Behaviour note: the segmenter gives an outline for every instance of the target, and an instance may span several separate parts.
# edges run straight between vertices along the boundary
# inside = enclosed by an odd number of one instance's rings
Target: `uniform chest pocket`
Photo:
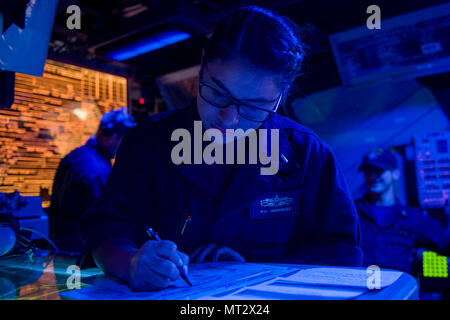
[[[242,239],[248,244],[252,246],[269,246],[283,244],[293,237],[295,232],[298,218],[291,216],[286,216],[284,217],[279,217],[271,219],[255,220],[249,220],[242,228]]]
[[[401,228],[396,228],[396,229],[388,233],[389,241],[390,244],[401,247],[410,248],[414,247],[415,242],[415,238],[413,234],[409,231]]]

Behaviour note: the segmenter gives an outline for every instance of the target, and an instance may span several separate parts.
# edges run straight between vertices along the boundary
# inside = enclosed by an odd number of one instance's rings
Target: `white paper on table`
[[[368,291],[368,287],[358,287],[340,286],[324,284],[319,284],[303,283],[290,280],[284,280],[287,278],[281,278],[279,277],[272,280],[252,286],[249,286],[235,291],[225,296],[222,296],[218,299],[225,300],[262,300],[266,299],[275,300],[305,300],[312,299],[316,300],[323,299],[331,300],[336,299],[351,299],[359,296]],[[202,300],[217,299],[217,297],[203,297]]]
[[[353,289],[308,285],[304,285],[298,284],[294,286],[288,286],[281,284],[277,285],[273,284],[265,284],[263,285],[253,286],[241,289],[229,295],[220,297],[220,299],[229,300],[263,300],[267,299],[274,300],[302,300],[315,299],[313,300],[325,299],[329,300],[336,299],[350,299],[355,298],[366,292],[368,288],[351,288]],[[210,297],[210,299],[218,299],[215,297]],[[208,296],[203,299],[208,300]]]
[[[368,272],[367,269],[347,268],[345,269],[328,267],[324,268],[319,267],[315,268],[302,269],[301,271],[281,279],[284,281],[290,281],[298,283],[319,285],[318,284],[335,286],[354,287],[368,289],[368,281],[370,281],[370,277],[374,276],[374,272]],[[394,283],[403,273],[399,271],[387,270],[380,270],[380,289],[387,287]]]

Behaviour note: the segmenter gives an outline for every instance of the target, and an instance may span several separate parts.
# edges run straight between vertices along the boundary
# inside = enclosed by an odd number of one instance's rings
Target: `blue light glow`
[[[181,41],[191,37],[191,34],[181,31],[175,30],[171,30],[156,34],[124,47],[114,51],[108,53],[108,57],[118,61],[123,61],[148,52],[153,51],[158,49]]]

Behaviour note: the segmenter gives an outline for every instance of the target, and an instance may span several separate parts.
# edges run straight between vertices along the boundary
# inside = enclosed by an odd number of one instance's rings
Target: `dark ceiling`
[[[254,4],[273,9],[297,22],[302,28],[305,41],[309,47],[309,54],[305,69],[305,76],[299,80],[303,93],[309,93],[337,85],[340,81],[328,41],[328,35],[344,30],[365,24],[368,16],[366,10],[369,5],[376,4],[380,6],[382,19],[417,10],[448,1],[436,0],[385,0],[381,1],[367,0],[348,0],[344,1],[326,0],[274,0],[270,1],[212,0],[60,0],[49,52],[50,56],[55,56],[75,62],[97,64],[102,63],[110,69],[125,70],[153,77],[198,64],[200,59],[202,40],[206,34],[212,30],[216,22],[234,8],[241,5]],[[106,57],[106,52],[128,42],[135,41],[144,35],[165,27],[174,27],[190,33],[192,37],[176,44],[126,60],[120,63],[112,61]],[[68,30],[66,23],[68,16],[65,9],[72,4],[76,4],[82,9],[81,30]]]

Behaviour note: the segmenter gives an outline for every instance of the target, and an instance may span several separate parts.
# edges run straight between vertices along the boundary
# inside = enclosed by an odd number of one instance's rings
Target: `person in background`
[[[363,198],[355,201],[360,218],[362,249],[364,253],[363,265],[367,266],[372,265],[399,270],[409,273],[413,273],[413,268],[416,257],[416,249],[420,247],[434,250],[448,256],[450,248],[450,233],[448,228],[438,221],[429,216],[426,212],[417,207],[405,206],[399,203],[396,188],[396,184],[401,175],[396,158],[390,150],[378,148],[365,155],[359,170],[363,172],[368,191]]]
[[[111,111],[103,115],[96,135],[90,138],[84,145],[73,150],[61,160],[54,178],[49,214],[51,238],[61,251],[82,252],[83,248],[81,240],[78,236],[76,226],[82,215],[99,197],[112,168],[112,160],[115,156],[122,139],[136,124],[132,115],[126,114],[126,108]]]

